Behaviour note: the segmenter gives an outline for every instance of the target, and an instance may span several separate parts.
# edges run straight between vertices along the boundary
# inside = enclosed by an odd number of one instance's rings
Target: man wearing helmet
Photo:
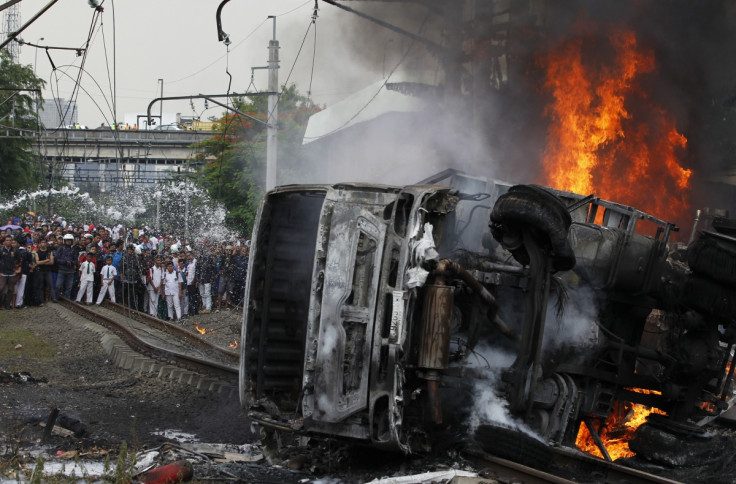
[[[55,256],[55,260],[58,266],[58,271],[56,285],[56,296],[71,299],[71,294],[74,281],[75,273],[77,269],[78,254],[72,246],[74,239],[73,234],[67,234],[63,236],[63,245],[56,250]]]

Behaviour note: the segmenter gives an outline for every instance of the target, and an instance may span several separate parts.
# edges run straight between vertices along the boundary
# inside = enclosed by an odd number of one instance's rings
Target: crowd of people
[[[250,247],[249,241],[241,239],[222,241],[204,239],[193,241],[140,228],[104,227],[91,224],[72,224],[60,219],[48,221],[14,219],[0,230],[0,309],[13,310],[55,302],[61,297],[89,304],[101,304],[106,298],[163,319],[178,321],[197,314],[232,309],[242,304]]]

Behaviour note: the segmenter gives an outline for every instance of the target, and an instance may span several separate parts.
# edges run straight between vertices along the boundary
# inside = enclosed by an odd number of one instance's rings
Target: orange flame
[[[661,410],[629,402],[616,401],[614,405],[612,411],[600,429],[597,429],[607,451],[613,460],[624,457],[631,457],[635,455],[628,447],[628,442],[633,438],[635,430],[646,421],[647,416],[653,413],[665,415]],[[576,440],[576,446],[581,450],[592,455],[603,458],[602,454],[584,423],[581,423]],[[659,392],[641,389],[628,389],[640,393],[659,393]]]
[[[615,29],[612,35],[604,42],[582,35],[563,42],[552,52],[538,59],[545,74],[544,88],[554,99],[544,112],[551,121],[543,160],[544,176],[540,183],[585,195],[594,194],[602,198],[633,206],[660,218],[687,219],[691,170],[683,168],[678,159],[683,153],[688,140],[675,128],[674,117],[655,104],[642,87],[656,69],[654,51],[640,47],[634,32]]]
[[[237,349],[239,347],[239,343],[238,340],[234,340],[231,344],[230,342],[228,346],[233,349]]]
[[[215,332],[215,330],[214,329],[200,328],[199,325],[199,321],[196,321],[194,325],[194,329],[196,329],[199,334],[204,334],[209,333],[211,334]]]

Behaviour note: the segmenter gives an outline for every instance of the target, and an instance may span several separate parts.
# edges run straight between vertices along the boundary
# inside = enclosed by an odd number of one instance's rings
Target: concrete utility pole
[[[159,125],[159,129],[163,124],[162,119],[162,112],[163,102],[161,102],[160,104]],[[163,79],[157,79],[160,84],[160,95],[162,99],[163,97]],[[148,126],[148,129],[150,129],[150,126]]]
[[[279,89],[278,80],[279,58],[279,43],[276,39],[276,16],[269,16],[273,21],[273,39],[269,43],[269,55],[268,70],[269,74],[268,83],[268,89],[270,93],[268,97],[267,142],[266,191],[271,190],[277,185],[277,155],[278,111],[278,93]]]

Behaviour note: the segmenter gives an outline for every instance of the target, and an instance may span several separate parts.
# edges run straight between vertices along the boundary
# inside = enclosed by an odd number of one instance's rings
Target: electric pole
[[[9,7],[8,7],[4,14],[3,23],[3,39],[9,38],[11,34],[15,34],[20,29],[20,9],[19,5],[15,4]],[[10,57],[10,60],[14,63],[19,63],[20,43],[16,42],[10,42],[5,48]]]
[[[163,124],[162,120],[162,116],[163,102],[162,100],[160,103],[160,108],[159,121],[158,125],[160,130]],[[160,84],[160,97],[163,98],[163,79],[157,79]],[[150,129],[150,126],[147,128]]]
[[[279,58],[279,43],[276,39],[276,16],[269,16],[273,21],[273,39],[269,42],[268,81],[268,89],[270,93],[268,97],[267,142],[266,191],[273,189],[277,183],[277,149],[278,117],[278,93],[279,89],[278,80]]]

